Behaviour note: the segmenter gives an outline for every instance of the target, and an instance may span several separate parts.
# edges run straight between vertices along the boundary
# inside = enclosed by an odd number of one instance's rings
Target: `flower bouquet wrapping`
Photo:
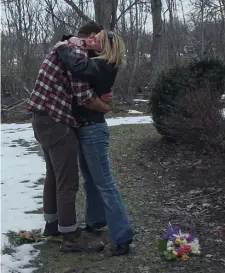
[[[174,226],[169,223],[165,233],[158,241],[158,248],[161,253],[168,260],[180,259],[183,261],[187,261],[190,257],[192,255],[196,255],[200,254],[200,249],[199,242],[198,238],[193,235],[194,234],[186,233],[182,233],[178,226]]]

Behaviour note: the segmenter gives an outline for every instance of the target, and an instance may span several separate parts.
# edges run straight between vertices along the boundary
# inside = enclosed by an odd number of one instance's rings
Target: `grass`
[[[210,155],[195,152],[184,147],[180,147],[173,143],[166,143],[157,133],[152,125],[125,125],[121,126],[110,127],[111,133],[111,158],[113,171],[123,197],[136,234],[132,246],[131,253],[127,256],[112,258],[103,253],[90,255],[80,254],[63,254],[59,252],[59,244],[49,242],[36,247],[41,250],[39,259],[34,263],[40,267],[35,273],[63,273],[65,268],[75,268],[77,272],[94,273],[166,273],[179,272],[190,273],[195,272],[199,273],[224,272],[225,262],[223,255],[225,251],[225,229],[224,214],[225,210],[224,193],[224,179],[225,175],[224,168]],[[200,239],[202,250],[201,256],[191,258],[188,262],[167,262],[161,259],[158,253],[156,242],[157,237],[161,234],[169,221],[173,223],[178,223],[186,231],[194,230]],[[81,186],[78,201],[78,216],[82,223],[84,217],[84,194]]]
[[[42,214],[43,212],[43,208],[39,208],[39,209],[31,211],[24,212],[27,214]]]

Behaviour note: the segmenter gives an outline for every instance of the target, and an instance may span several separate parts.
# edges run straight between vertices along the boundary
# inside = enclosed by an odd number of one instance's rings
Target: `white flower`
[[[169,240],[167,243],[167,247],[169,247],[173,246],[173,242]]]
[[[167,251],[172,251],[173,249],[173,247],[167,247]]]
[[[200,254],[200,249],[199,240],[196,238],[191,242],[188,244],[191,245],[192,249],[192,253],[195,254]]]
[[[180,233],[180,235],[183,239],[187,237],[188,237],[189,234],[185,233]]]

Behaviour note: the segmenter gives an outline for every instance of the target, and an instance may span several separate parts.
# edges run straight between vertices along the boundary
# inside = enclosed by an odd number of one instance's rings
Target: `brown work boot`
[[[60,249],[63,252],[83,252],[87,253],[100,252],[104,249],[104,243],[99,241],[97,242],[89,239],[85,237],[80,228],[78,228],[77,231],[71,233],[63,234],[63,242]]]

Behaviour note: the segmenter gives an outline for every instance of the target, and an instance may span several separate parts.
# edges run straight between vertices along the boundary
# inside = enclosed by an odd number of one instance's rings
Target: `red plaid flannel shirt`
[[[57,56],[55,52],[51,52],[46,58],[42,64],[36,81],[35,86],[32,92],[28,103],[25,108],[30,111],[44,111],[55,120],[59,122],[67,123],[68,125],[76,127],[77,123],[72,115],[71,108],[73,96],[75,96],[79,105],[84,105],[90,103],[93,96],[93,91],[90,87],[88,83],[81,80],[72,76],[72,75],[69,71],[65,71],[58,56]],[[87,51],[79,48],[69,43],[69,47],[72,48],[79,59],[83,59],[88,57]]]

